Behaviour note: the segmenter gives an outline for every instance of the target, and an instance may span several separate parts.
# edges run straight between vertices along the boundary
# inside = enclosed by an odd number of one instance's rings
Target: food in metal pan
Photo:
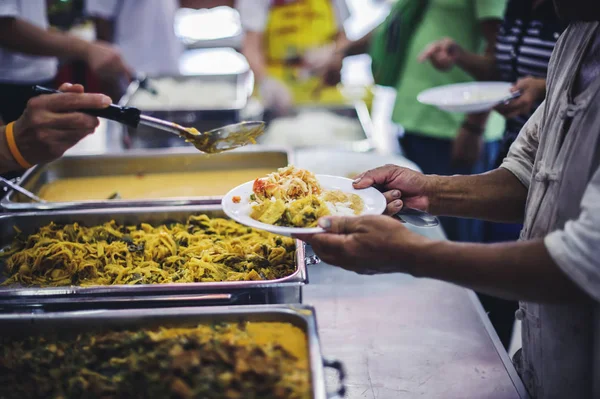
[[[241,169],[168,173],[148,173],[107,176],[61,178],[43,185],[38,194],[43,199],[50,202],[103,200],[118,192],[121,200],[138,200],[186,197],[218,196],[226,194],[232,186],[241,184],[254,178],[271,172],[273,168],[247,168]],[[193,180],[194,184],[190,184]]]
[[[302,330],[288,323],[272,322],[243,322],[239,323],[203,324],[192,327],[177,327],[101,332],[67,333],[9,337],[0,337],[0,398],[16,398],[240,398],[306,399],[312,397],[306,334]]]
[[[145,111],[178,110],[188,110],[229,108],[234,105],[238,96],[237,87],[233,82],[220,81],[212,82],[206,80],[163,78],[151,80],[152,87],[156,89],[157,94],[155,95],[145,90],[138,90],[133,96],[128,105]]]
[[[266,130],[264,136],[258,141],[264,144],[273,145],[279,145],[296,147],[313,146],[335,146],[345,142],[346,143],[366,139],[365,134],[360,122],[356,119],[339,115],[326,110],[301,110],[298,115],[294,116],[277,118],[272,121]]]
[[[93,286],[102,285],[183,283],[278,279],[292,274],[295,270],[295,243],[293,239],[245,227],[230,220],[199,215],[189,217],[185,224],[177,223],[155,226],[145,223],[135,226],[124,226],[111,221],[100,226],[86,227],[75,223],[62,226],[53,223],[41,228],[35,233],[29,236],[19,233],[13,243],[1,253],[7,278],[3,285],[16,283],[27,286]]]
[[[298,169],[291,165],[266,176],[255,180],[253,187],[253,193],[250,198],[252,210],[250,215],[253,219],[267,224],[290,227],[316,227],[319,218],[330,215],[342,215],[347,216],[358,215],[364,210],[364,202],[358,195],[337,190],[324,190],[313,173],[306,170]]]

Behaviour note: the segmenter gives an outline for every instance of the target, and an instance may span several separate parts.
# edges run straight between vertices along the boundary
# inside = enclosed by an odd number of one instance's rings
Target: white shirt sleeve
[[[508,155],[504,160],[501,167],[508,170],[515,175],[524,186],[529,188],[531,181],[533,171],[533,167],[539,144],[539,127],[544,116],[545,101],[538,108],[521,130],[517,138],[511,147]]]
[[[598,169],[593,176],[588,185],[581,202],[581,212],[577,220],[568,221],[562,230],[555,231],[546,236],[544,242],[550,255],[560,268],[566,274],[582,289],[595,299],[600,301],[600,169]]]
[[[270,6],[270,0],[236,0],[235,8],[236,8],[240,15],[240,21],[244,31],[259,32],[263,32],[265,31],[268,18]]]
[[[85,12],[88,16],[101,18],[106,19],[114,19],[117,15],[121,0],[85,0]]]
[[[0,3],[0,17],[14,17],[19,16],[19,9],[18,4],[20,0],[1,0]]]
[[[338,30],[342,30],[344,26],[345,21],[350,17],[350,12],[346,0],[335,0],[333,3],[337,26]]]

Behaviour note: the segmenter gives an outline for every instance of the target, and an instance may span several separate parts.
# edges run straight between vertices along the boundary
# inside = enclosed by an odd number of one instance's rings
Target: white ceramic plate
[[[309,234],[322,233],[324,230],[320,228],[300,228],[276,226],[263,223],[250,218],[251,208],[249,197],[253,192],[253,181],[242,184],[230,191],[222,200],[223,209],[227,216],[241,224],[254,228],[285,236],[290,236],[294,234]],[[324,190],[338,190],[359,195],[362,199],[365,206],[361,215],[380,215],[386,210],[386,200],[382,193],[374,188],[370,188],[362,190],[357,190],[353,188],[351,179],[342,177],[323,175],[315,175]],[[234,203],[232,199],[238,195],[241,199],[240,203]]]
[[[470,83],[457,84],[442,86],[426,90],[420,93],[417,98],[420,103],[435,106],[442,110],[450,112],[473,113],[488,111],[510,98],[512,84],[504,82],[476,82]]]

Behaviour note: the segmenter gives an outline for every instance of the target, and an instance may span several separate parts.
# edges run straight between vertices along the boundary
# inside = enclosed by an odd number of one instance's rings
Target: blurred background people
[[[552,0],[511,0],[508,4],[505,16],[498,35],[495,52],[482,55],[469,51],[452,39],[447,38],[430,45],[421,56],[421,60],[429,60],[433,66],[442,71],[447,71],[457,66],[479,80],[497,80],[515,83],[513,90],[521,92],[519,98],[497,108],[497,111],[506,117],[506,127],[503,137],[501,150],[495,162],[495,167],[499,167],[508,153],[510,147],[529,118],[545,98],[546,90],[546,77],[551,54],[557,41],[565,27],[556,15]],[[511,302],[485,295],[479,296],[504,346],[508,348],[512,334],[514,322],[514,313],[518,308],[518,302]],[[523,225],[517,224],[502,224],[488,222],[484,223],[484,242],[493,242],[517,241]]]
[[[344,103],[344,96],[334,87],[321,88],[320,79],[310,73],[311,65],[316,65],[336,54],[336,48],[347,41],[343,25],[350,13],[344,0],[237,0],[236,5],[245,34],[242,50],[254,74],[259,94],[265,107],[280,114],[288,112],[294,104],[311,103]],[[343,57],[336,57],[336,66],[328,76],[330,86],[339,83]]]
[[[488,119],[488,114],[466,116],[462,114],[444,112],[432,106],[422,104],[417,101],[417,95],[425,89],[449,84],[474,81],[473,77],[457,67],[447,72],[439,71],[431,65],[419,62],[419,56],[426,46],[445,37],[451,37],[464,48],[473,53],[493,54],[498,30],[507,4],[502,0],[430,0],[407,45],[405,59],[396,84],[397,93],[392,120],[404,128],[405,134],[400,138],[402,150],[407,157],[418,165],[425,173],[443,175],[479,173],[490,169],[498,151],[501,136],[504,129],[504,120],[499,114],[493,114]],[[482,241],[483,226],[481,221],[448,218],[441,218],[448,239],[460,241]],[[329,63],[329,67],[336,69],[337,57],[361,54],[369,51],[376,37],[374,30],[359,40],[341,42]],[[418,0],[398,0],[392,7],[390,18],[403,8],[407,2]]]
[[[97,38],[104,41],[113,43],[121,50],[127,63],[138,73],[142,73],[152,76],[176,76],[180,74],[179,62],[184,50],[184,45],[176,35],[174,26],[176,13],[180,7],[193,8],[207,8],[226,5],[233,6],[233,0],[85,0],[84,13],[93,19],[95,26]],[[111,97],[117,100],[123,93],[128,82],[122,82],[116,87],[109,82],[103,82],[105,86],[109,85]]]
[[[22,113],[25,108],[27,100],[27,89],[34,84],[52,86],[54,78],[57,72],[58,58],[85,61],[94,72],[101,76],[128,79],[131,75],[131,71],[117,49],[106,43],[97,41],[89,42],[55,30],[49,29],[47,15],[47,0],[1,0],[0,5],[0,118],[6,123],[16,120]]]

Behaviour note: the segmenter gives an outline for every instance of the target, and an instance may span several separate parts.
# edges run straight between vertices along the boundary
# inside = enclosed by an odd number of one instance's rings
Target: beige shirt
[[[551,256],[560,269],[591,297],[589,303],[582,305],[548,305],[522,302],[519,313],[523,320],[523,347],[521,373],[525,384],[534,398],[546,399],[581,398],[600,398],[600,199],[600,78],[594,79],[583,92],[577,93],[576,82],[583,78],[578,73],[597,61],[593,52],[587,57],[588,52],[600,38],[599,23],[579,23],[571,25],[556,45],[549,69],[546,100],[524,127],[502,166],[512,172],[529,190],[522,240],[542,238]]]

